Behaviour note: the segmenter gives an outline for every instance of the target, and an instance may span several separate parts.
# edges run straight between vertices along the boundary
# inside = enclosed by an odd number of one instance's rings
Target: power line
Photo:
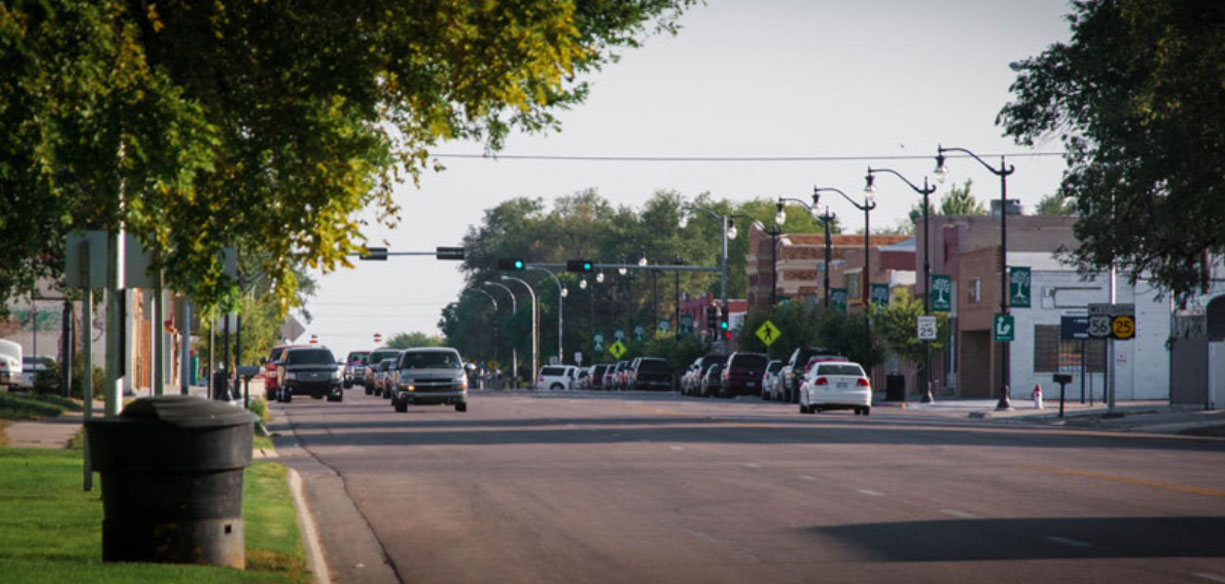
[[[819,156],[588,156],[584,155],[500,154],[496,155],[451,153],[437,153],[430,156],[437,158],[503,160],[563,161],[592,162],[711,162],[720,163],[735,162],[760,163],[831,162],[866,162],[888,160],[921,160],[934,159],[935,155]],[[1017,152],[1015,153],[990,153],[980,155],[986,157],[1006,156],[1010,158],[1023,158],[1063,156],[1065,152]],[[946,155],[946,158],[968,158],[968,155]]]

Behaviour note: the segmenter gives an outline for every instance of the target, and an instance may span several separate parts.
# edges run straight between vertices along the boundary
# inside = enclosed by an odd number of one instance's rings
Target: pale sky
[[[588,102],[560,115],[562,131],[546,135],[513,135],[501,155],[777,157],[863,157],[853,161],[747,162],[628,162],[444,159],[445,172],[425,175],[419,190],[410,183],[399,186],[394,197],[404,211],[397,230],[371,229],[369,242],[399,251],[431,251],[437,246],[457,246],[470,226],[479,225],[485,210],[515,196],[542,197],[550,206],[553,199],[592,187],[614,204],[638,208],[658,189],[676,190],[688,199],[708,190],[715,198],[736,201],[785,196],[809,200],[814,185],[835,187],[861,198],[867,166],[894,168],[918,184],[933,170],[937,143],[971,149],[998,166],[998,153],[1060,152],[1058,140],[1027,150],[1002,137],[994,118],[1011,96],[1007,90],[1015,75],[1007,65],[1069,38],[1067,0],[753,0],[709,0],[681,17],[679,35],[650,37],[642,49],[623,51],[622,59],[594,77]],[[307,304],[313,317],[299,343],[315,334],[339,356],[351,350],[373,348],[373,335],[420,331],[435,336],[442,308],[457,298],[464,284],[458,263],[423,257],[398,257],[385,262],[355,262],[356,268],[319,277],[319,292]],[[1065,164],[1059,156],[1009,158],[1016,168],[1008,183],[1009,198],[1020,198],[1027,214],[1042,197],[1055,191]],[[919,197],[899,180],[882,174],[878,179],[878,207],[872,214],[872,227],[894,226]],[[999,197],[999,179],[972,159],[952,159],[949,180],[932,198],[970,177],[980,202]],[[863,215],[836,195],[826,200],[850,233],[863,227]],[[436,153],[481,153],[480,144],[452,143],[437,147]],[[884,157],[919,155],[922,160],[889,160]]]

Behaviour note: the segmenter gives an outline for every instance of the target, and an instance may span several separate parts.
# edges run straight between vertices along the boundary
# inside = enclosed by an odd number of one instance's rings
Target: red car
[[[298,347],[310,347],[310,345],[279,345],[272,348],[263,363],[263,372],[265,387],[265,398],[268,402],[273,400],[278,387],[277,382],[277,371],[278,361],[284,349]]]

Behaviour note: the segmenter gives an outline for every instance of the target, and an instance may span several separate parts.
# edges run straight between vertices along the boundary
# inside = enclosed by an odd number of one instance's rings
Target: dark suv
[[[725,397],[734,397],[740,395],[758,395],[760,391],[760,383],[769,359],[765,354],[752,352],[734,352],[729,357],[727,363],[721,374],[720,390]]]
[[[307,394],[316,399],[327,397],[328,401],[342,401],[343,397],[340,366],[329,349],[321,347],[309,347],[305,348],[290,348],[285,351],[278,371],[279,401],[290,402],[294,394]]]
[[[629,389],[635,390],[654,389],[672,391],[672,370],[667,361],[661,358],[644,357],[635,360],[634,367],[629,373]]]
[[[343,387],[348,390],[353,384],[360,383],[364,380],[367,361],[370,351],[353,351],[348,354],[343,376]]]

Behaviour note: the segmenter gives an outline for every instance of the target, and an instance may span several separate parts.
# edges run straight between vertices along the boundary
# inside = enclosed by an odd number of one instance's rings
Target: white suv
[[[542,366],[538,375],[535,389],[542,390],[569,390],[573,388],[573,381],[578,367],[573,366],[558,365]]]

